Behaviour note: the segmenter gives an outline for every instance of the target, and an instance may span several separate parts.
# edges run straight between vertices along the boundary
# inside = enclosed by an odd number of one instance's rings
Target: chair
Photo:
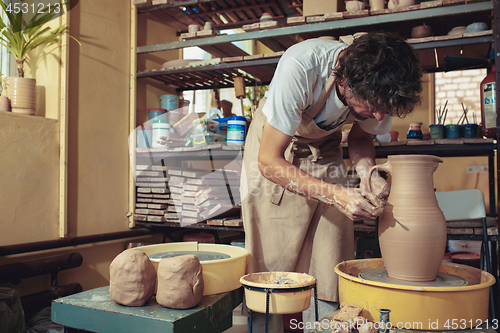
[[[490,250],[487,233],[486,212],[483,192],[475,188],[469,190],[465,190],[438,192],[435,193],[439,206],[444,214],[446,221],[466,221],[481,220],[483,229],[483,238],[482,243],[480,268],[484,270],[484,262],[486,262],[486,271],[492,274],[492,266],[490,256]],[[490,303],[493,320],[495,317],[493,291],[491,286],[490,291]]]

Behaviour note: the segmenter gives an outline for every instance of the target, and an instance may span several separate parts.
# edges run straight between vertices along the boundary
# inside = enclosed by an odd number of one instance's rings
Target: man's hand
[[[385,203],[390,193],[390,186],[383,177],[381,177],[377,171],[374,171],[370,179],[370,180],[366,177],[361,177],[360,188],[368,191],[368,180],[370,182],[371,188],[371,192],[380,199]]]
[[[318,197],[313,195],[312,197],[324,203],[334,206],[345,215],[354,221],[358,221],[366,219],[371,220],[375,219],[382,211],[385,205],[385,201],[381,199],[371,192],[363,188],[349,188],[343,187],[339,194],[338,191],[332,192],[335,193],[330,199],[325,196]]]

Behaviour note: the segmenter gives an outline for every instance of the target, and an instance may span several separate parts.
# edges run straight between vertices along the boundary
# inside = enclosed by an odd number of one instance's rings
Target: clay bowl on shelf
[[[433,35],[433,31],[432,27],[425,25],[421,25],[413,28],[411,32],[411,37],[414,38],[422,38],[429,37]]]
[[[476,22],[471,24],[470,24],[466,27],[466,31],[464,32],[468,33],[484,31],[488,29],[488,25],[486,23],[482,22]]]
[[[448,32],[448,36],[450,36],[458,34],[462,34],[466,32],[466,27],[464,26],[459,26],[455,27]]]

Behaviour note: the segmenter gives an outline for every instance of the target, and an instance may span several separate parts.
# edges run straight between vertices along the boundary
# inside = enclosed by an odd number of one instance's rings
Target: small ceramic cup
[[[449,125],[445,125],[445,132],[446,138],[462,138],[461,127],[463,127],[457,124],[447,124]]]
[[[199,25],[195,24],[190,24],[192,25],[188,25],[188,32],[190,33],[194,33],[200,30],[200,29]]]
[[[351,0],[353,1],[346,1],[346,10],[350,12],[354,12],[362,10],[365,8],[365,3],[361,1]]]
[[[369,0],[370,8],[371,11],[374,11],[383,10],[385,6],[385,0]]]
[[[430,125],[429,126],[431,139],[440,139],[444,137],[444,134],[445,130],[444,125],[440,124],[432,124]]]
[[[398,9],[408,7],[414,5],[415,5],[415,0],[389,0],[388,5],[388,9]]]
[[[393,142],[398,141],[398,137],[399,133],[398,131],[390,131],[389,133],[391,137],[391,142]]]
[[[464,124],[462,127],[463,133],[463,137],[466,138],[475,138],[477,137],[477,133],[478,125],[476,124]]]

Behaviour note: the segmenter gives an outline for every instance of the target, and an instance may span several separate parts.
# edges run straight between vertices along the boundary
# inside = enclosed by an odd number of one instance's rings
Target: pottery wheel
[[[366,270],[359,273],[359,278],[367,280],[376,282],[380,282],[392,284],[414,286],[437,287],[447,287],[464,286],[468,284],[467,280],[457,276],[446,273],[438,272],[436,279],[434,281],[422,282],[407,281],[394,279],[389,277],[386,268],[377,268],[379,269]]]
[[[200,262],[202,261],[206,261],[226,259],[231,258],[231,256],[227,254],[223,253],[208,251],[172,251],[168,252],[162,252],[156,253],[149,255],[149,258],[158,260],[160,259],[174,257],[184,255],[196,255]]]

